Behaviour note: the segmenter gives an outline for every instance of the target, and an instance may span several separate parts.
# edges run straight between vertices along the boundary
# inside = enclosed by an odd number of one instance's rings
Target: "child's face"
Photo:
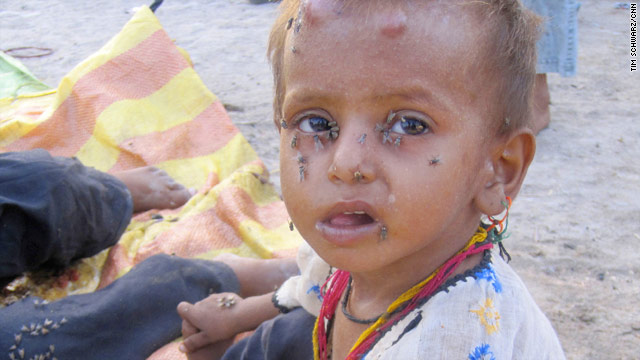
[[[494,136],[487,129],[492,115],[494,98],[482,66],[481,47],[485,41],[474,34],[482,33],[471,15],[464,13],[461,7],[434,5],[409,5],[402,11],[385,5],[370,12],[367,18],[345,12],[340,15],[311,1],[298,33],[294,25],[289,31],[285,53],[283,114],[288,126],[281,130],[281,175],[283,196],[290,215],[300,233],[325,260],[334,266],[354,272],[372,271],[399,264],[423,263],[425,259],[444,260],[464,245],[478,225],[481,214],[474,202],[476,196],[490,180],[487,176]],[[337,122],[339,136],[334,141],[326,139],[331,121]]]

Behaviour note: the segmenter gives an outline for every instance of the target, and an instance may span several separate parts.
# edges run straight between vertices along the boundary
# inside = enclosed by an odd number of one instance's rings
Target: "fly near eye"
[[[300,130],[304,132],[313,133],[321,132],[330,130],[331,128],[329,124],[329,120],[323,117],[319,116],[308,116],[300,121],[299,126]]]
[[[419,135],[429,131],[429,126],[425,121],[409,116],[402,116],[397,116],[399,119],[395,122],[391,128],[391,131],[402,134],[413,135]]]

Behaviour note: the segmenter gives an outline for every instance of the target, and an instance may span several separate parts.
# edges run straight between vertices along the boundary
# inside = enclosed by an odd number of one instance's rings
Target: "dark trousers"
[[[136,266],[129,272],[106,287],[93,293],[70,296],[48,304],[43,304],[39,298],[29,297],[4,308],[0,308],[0,350],[0,357],[7,358],[7,351],[18,359],[20,349],[24,350],[24,359],[35,358],[42,354],[48,359],[55,357],[61,360],[122,359],[145,359],[160,347],[181,336],[181,320],[175,308],[180,301],[196,302],[215,292],[239,292],[239,282],[231,269],[223,263],[196,259],[187,259],[163,254],[151,257]],[[47,352],[53,353],[46,357]]]
[[[0,154],[0,288],[20,274],[44,267],[65,267],[73,260],[93,255],[116,243],[130,221],[133,207],[131,197],[125,185],[114,177],[84,166],[75,159],[50,156],[45,150],[38,150]]]

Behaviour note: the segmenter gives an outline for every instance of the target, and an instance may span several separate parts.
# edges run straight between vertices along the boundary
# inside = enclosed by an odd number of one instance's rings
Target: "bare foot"
[[[171,209],[176,208],[184,204],[193,194],[182,185],[176,182],[165,171],[152,166],[123,171],[113,175],[119,179],[126,185],[132,196],[134,207],[134,212],[140,212],[152,209]]]
[[[534,89],[533,109],[531,126],[534,134],[538,134],[540,131],[548,126],[550,122],[550,111],[549,107],[550,101],[550,95],[548,87],[547,78],[546,74],[542,73],[543,74],[536,74]]]

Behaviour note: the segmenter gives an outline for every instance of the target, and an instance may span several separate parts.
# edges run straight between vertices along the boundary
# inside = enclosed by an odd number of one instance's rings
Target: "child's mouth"
[[[345,246],[353,244],[366,237],[378,236],[380,229],[380,225],[378,221],[371,211],[369,205],[360,203],[356,204],[351,203],[349,204],[338,204],[326,219],[317,222],[316,228],[328,242],[341,246]]]
[[[355,211],[353,212],[345,212],[332,217],[329,219],[329,223],[334,226],[356,226],[368,224],[374,222],[374,219],[363,211]]]

